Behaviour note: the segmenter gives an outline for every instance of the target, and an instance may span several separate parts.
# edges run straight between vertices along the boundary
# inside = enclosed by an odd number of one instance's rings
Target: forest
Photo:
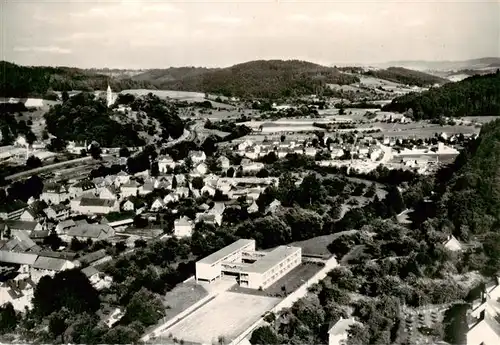
[[[50,94],[54,91],[65,91],[78,90],[92,92],[95,90],[106,90],[108,83],[114,91],[120,91],[125,89],[146,88],[155,88],[152,84],[146,81],[134,81],[128,78],[118,80],[102,74],[98,74],[88,71],[75,68],[63,67],[22,66],[4,61],[0,61],[0,93],[0,97],[26,97],[51,98]]]
[[[102,100],[96,99],[93,94],[85,93],[80,93],[68,99],[62,104],[58,104],[51,108],[45,115],[47,129],[50,133],[59,138],[68,141],[95,141],[103,147],[141,146],[145,143],[130,124],[124,125],[117,122],[111,119],[111,110],[108,109]]]
[[[498,116],[500,113],[500,72],[498,71],[494,74],[490,74],[482,76],[474,76],[455,83],[449,83],[438,88],[431,88],[430,90],[420,93],[412,93],[396,98],[389,104],[383,107],[383,111],[394,111],[402,113],[411,109],[415,120],[428,119],[435,119],[443,117],[486,116]]]
[[[325,88],[327,83],[334,84],[349,84],[360,80],[355,76],[345,74],[336,69],[298,60],[286,61],[278,60],[264,61],[260,60],[240,64],[227,68],[215,70],[210,70],[205,73],[196,74],[188,74],[185,78],[162,82],[157,87],[164,89],[205,92],[227,96],[266,98],[275,98],[290,97],[308,94],[315,94]]]
[[[379,70],[373,70],[363,73],[368,76],[372,76],[378,78],[390,81],[407,85],[413,85],[423,87],[427,86],[431,86],[435,84],[444,84],[448,80],[435,76],[422,72],[400,67],[388,67],[390,68]]]

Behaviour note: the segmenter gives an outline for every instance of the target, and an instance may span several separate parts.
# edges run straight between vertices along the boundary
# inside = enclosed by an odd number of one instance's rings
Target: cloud
[[[233,17],[232,17],[211,16],[204,18],[202,21],[206,23],[221,24],[236,25],[241,24],[242,20],[241,18]]]
[[[86,18],[100,18],[107,17],[109,16],[111,12],[102,7],[93,7],[86,11],[78,12],[72,12],[69,14],[71,17]]]
[[[416,20],[412,20],[406,23],[405,22],[405,26],[410,27],[420,27],[425,25],[425,22],[423,20],[417,19]]]
[[[65,48],[63,48],[55,46],[39,46],[27,47],[21,46],[17,46],[12,49],[16,52],[30,52],[41,53],[62,54],[70,54],[72,50]]]
[[[184,11],[180,9],[169,4],[163,3],[156,3],[154,4],[148,5],[142,8],[143,13],[144,12],[154,12],[159,13],[157,12],[168,13],[181,13]]]
[[[328,15],[324,18],[328,21],[335,22],[339,22],[349,24],[361,24],[365,19],[365,17],[361,15],[356,15],[337,12],[333,12]]]

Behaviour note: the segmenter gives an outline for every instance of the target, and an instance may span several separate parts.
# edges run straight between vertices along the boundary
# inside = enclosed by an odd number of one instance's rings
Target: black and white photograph
[[[500,345],[500,0],[477,0],[0,0],[0,344],[287,345]]]

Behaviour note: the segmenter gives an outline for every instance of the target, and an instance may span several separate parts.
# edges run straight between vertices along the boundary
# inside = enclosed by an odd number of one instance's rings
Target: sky
[[[30,0],[1,0],[0,5],[0,35],[0,59],[25,65],[71,66],[85,68],[166,68],[172,66],[191,66],[222,67],[257,59],[301,59],[326,65],[361,64],[406,60],[463,60],[472,58],[500,56],[500,0],[484,1],[419,0],[418,2],[385,0],[345,1],[269,1],[263,0],[241,1],[176,1],[118,0],[112,1]]]

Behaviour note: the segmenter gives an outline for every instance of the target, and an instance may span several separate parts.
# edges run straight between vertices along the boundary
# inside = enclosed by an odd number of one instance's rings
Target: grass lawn
[[[285,291],[288,294],[296,290],[322,268],[323,266],[313,263],[303,263],[297,267],[263,291],[243,287],[236,285],[227,291],[260,296],[276,297],[285,298]],[[285,286],[285,290],[281,290],[283,286]]]
[[[290,246],[301,247],[303,255],[315,255],[329,257],[332,255],[327,248],[330,243],[339,236],[355,232],[356,230],[347,231],[326,235],[315,237],[307,240],[294,242],[289,244]]]
[[[164,319],[165,320],[171,319],[183,311],[203,298],[209,294],[202,286],[197,284],[193,282],[186,282],[178,285],[164,296],[164,304],[169,307],[166,311],[166,315]]]

